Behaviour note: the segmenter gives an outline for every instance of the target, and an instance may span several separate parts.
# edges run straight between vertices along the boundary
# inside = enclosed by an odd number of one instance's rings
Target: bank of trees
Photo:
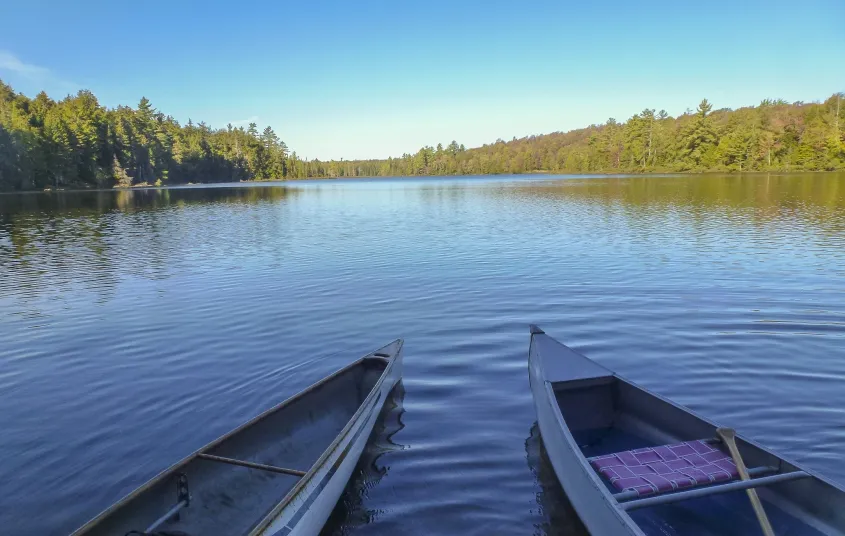
[[[817,171],[845,169],[845,95],[835,94],[822,103],[787,103],[781,100],[765,100],[755,107],[715,110],[706,99],[695,109],[673,119],[663,110],[646,109],[621,123],[611,118],[606,123],[572,131],[502,141],[468,150],[451,146],[425,147],[415,154],[385,161],[360,163],[367,175],[527,173],[541,171],[563,173],[633,173],[656,172],[743,171]],[[347,168],[355,170],[355,163],[350,163]]]
[[[621,173],[723,171],[815,171],[845,169],[845,94],[835,94],[822,103],[788,103],[781,100],[765,100],[755,107],[715,110],[707,100],[681,116],[671,117],[664,110],[647,109],[621,123],[614,120],[577,130],[496,142],[469,150],[454,141],[385,160],[307,161],[296,156],[269,126],[260,131],[256,125],[215,129],[202,122],[181,125],[142,98],[135,108],[120,106],[112,110],[101,106],[91,92],[83,91],[55,102],[42,92],[32,99],[15,92],[0,80],[0,190],[13,190],[52,187],[100,187],[316,177],[344,177],[552,172],[565,173]]]
[[[0,190],[19,190],[52,187],[100,187],[187,183],[192,182],[225,182],[252,179],[282,178],[289,174],[289,166],[296,160],[270,126],[260,131],[254,123],[245,128],[228,126],[217,130],[202,122],[181,125],[174,119],[155,109],[147,98],[142,98],[135,109],[125,106],[107,110],[90,91],[82,91],[57,102],[42,92],[32,99],[15,92],[0,80]]]

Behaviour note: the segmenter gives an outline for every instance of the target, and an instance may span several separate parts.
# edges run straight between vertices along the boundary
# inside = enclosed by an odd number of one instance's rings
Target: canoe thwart
[[[653,506],[667,504],[732,491],[745,490],[810,477],[806,472],[800,470],[787,473],[778,474],[754,479],[734,481],[728,483],[669,494],[655,496],[623,503],[620,506],[627,511]]]
[[[196,457],[201,459],[234,465],[271,472],[299,477],[303,477],[306,473],[305,471],[296,470],[241,460],[230,458],[217,456],[203,453],[199,453]]]
[[[152,533],[169,520],[173,518],[178,520],[179,512],[184,508],[189,506],[191,498],[188,486],[187,474],[181,472],[177,477],[177,504],[172,507],[169,511],[155,521],[145,529],[144,533]]]
[[[769,466],[764,466],[760,467],[748,468],[749,477],[758,477],[770,473],[775,473],[779,470],[775,467]],[[634,490],[628,490],[612,495],[620,503],[639,498],[639,494]]]

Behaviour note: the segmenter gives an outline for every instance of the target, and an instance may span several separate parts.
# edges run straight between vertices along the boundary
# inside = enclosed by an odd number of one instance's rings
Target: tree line
[[[215,130],[203,122],[195,124],[189,120],[185,126],[154,108],[147,98],[142,98],[136,108],[122,106],[112,109],[104,108],[90,91],[84,90],[57,102],[42,92],[32,99],[14,92],[10,86],[0,81],[0,190],[22,190],[38,188],[135,186],[284,178],[304,170],[295,154],[290,154],[286,145],[269,126],[260,132],[254,122],[244,128],[231,126]]]
[[[453,143],[448,146],[424,147],[416,153],[386,160],[353,162],[330,170],[340,175],[381,175],[515,174],[538,172],[571,173],[619,173],[737,171],[828,171],[845,169],[845,95],[838,92],[822,103],[788,102],[768,99],[753,107],[714,110],[708,100],[702,100],[695,111],[690,110],[677,117],[670,117],[665,110],[646,109],[622,123],[612,118],[603,124],[580,129],[496,142],[468,150]]]
[[[303,159],[292,153],[270,126],[260,131],[254,122],[245,127],[212,128],[204,122],[183,124],[157,110],[143,97],[136,108],[122,106],[112,109],[101,106],[92,92],[84,90],[55,102],[43,92],[31,99],[0,81],[0,191],[72,187],[102,187],[334,177],[449,175],[549,172],[562,173],[623,173],[725,171],[817,171],[845,169],[845,95],[838,92],[820,104],[767,99],[754,107],[714,110],[706,98],[693,110],[673,118],[663,110],[647,109],[621,123],[612,118],[605,123],[581,129],[495,142],[471,150],[454,141],[384,160],[319,161]]]

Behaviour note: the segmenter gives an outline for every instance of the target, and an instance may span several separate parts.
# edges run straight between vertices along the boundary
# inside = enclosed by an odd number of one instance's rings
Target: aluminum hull
[[[176,485],[180,474],[187,477],[191,497],[186,507],[158,527],[157,531],[181,532],[190,536],[231,535],[318,535],[345,488],[364,448],[383,405],[402,376],[402,341],[398,340],[361,358],[202,448],[172,466],[74,532],[72,536],[123,535],[133,530],[142,532],[177,503]],[[231,460],[265,467],[236,465]],[[273,470],[280,468],[296,474],[286,474]]]

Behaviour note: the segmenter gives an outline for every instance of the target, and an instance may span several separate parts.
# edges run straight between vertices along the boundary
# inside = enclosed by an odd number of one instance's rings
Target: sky
[[[538,0],[469,2],[430,0],[426,2],[381,1],[257,0],[188,2],[177,0],[140,2],[11,0],[3,5],[0,38],[0,79],[31,97],[43,89],[54,99],[89,88],[105,106],[136,105],[143,95],[158,109],[182,122],[203,121],[216,128],[257,122],[260,130],[269,124],[299,157],[327,159],[380,158],[416,152],[421,147],[456,140],[470,148],[501,139],[580,128],[612,118],[622,121],[648,107],[678,115],[707,97],[717,108],[755,105],[765,98],[808,101],[822,100],[845,88],[845,0],[713,0],[708,2],[607,0],[597,1]]]

